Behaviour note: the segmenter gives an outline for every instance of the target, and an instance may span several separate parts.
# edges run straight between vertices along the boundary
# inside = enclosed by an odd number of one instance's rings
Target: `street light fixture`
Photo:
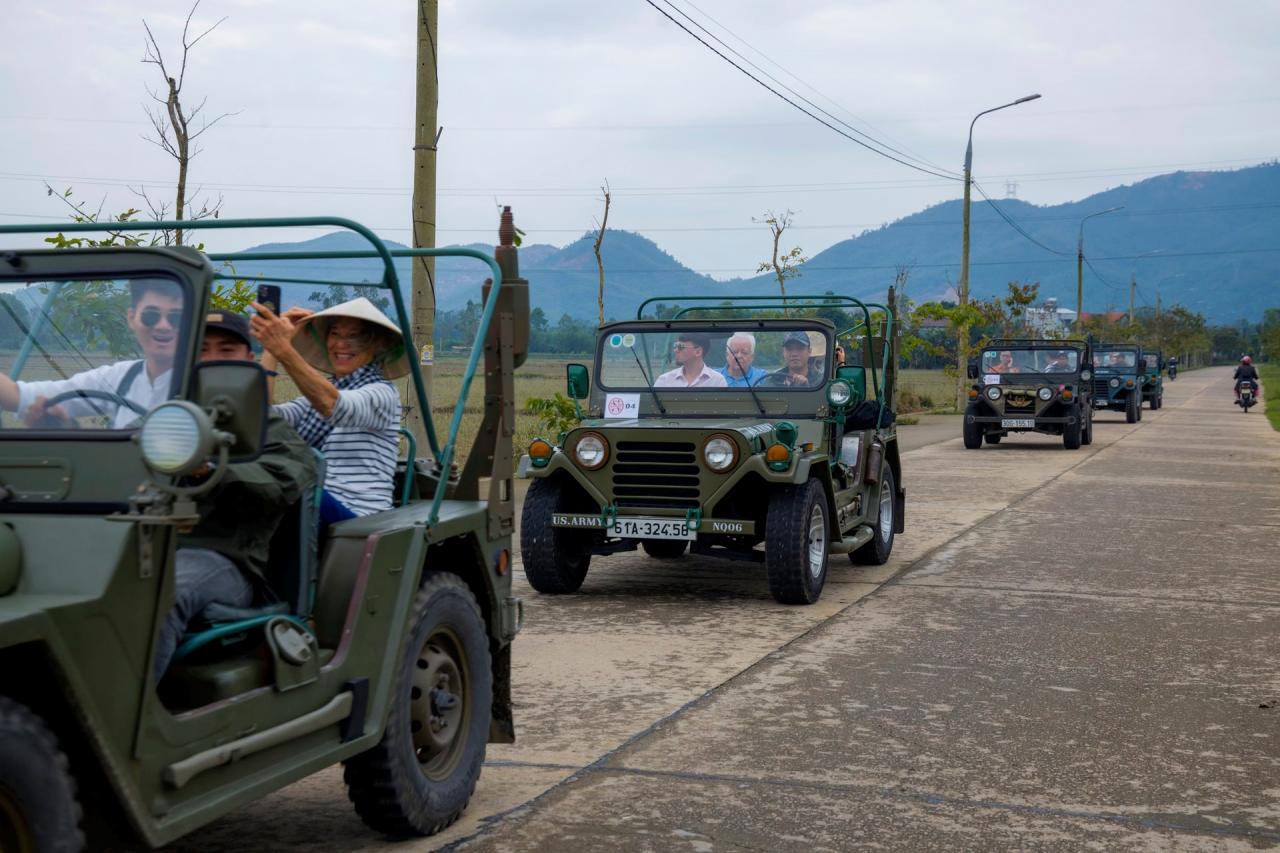
[[[972,173],[972,139],[974,126],[980,116],[1041,98],[1041,94],[1031,94],[1006,104],[982,111],[975,116],[970,125],[964,163],[962,253],[958,299],[961,308],[968,306],[969,298],[970,212]],[[968,328],[967,324],[961,324],[958,346],[958,355],[959,365],[957,385],[957,409],[962,410],[967,398],[966,389],[966,371],[969,349]]]
[[[1084,224],[1088,219],[1121,210],[1125,207],[1121,205],[1087,215],[1080,221],[1077,251],[1077,306],[1076,327],[1078,332],[1082,327],[1083,319],[1082,296],[1083,292],[1082,283],[1082,274],[1084,254],[1083,245]]]

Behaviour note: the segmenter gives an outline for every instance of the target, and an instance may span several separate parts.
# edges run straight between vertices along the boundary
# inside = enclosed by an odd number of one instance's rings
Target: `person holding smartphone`
[[[169,398],[172,387],[172,371],[179,335],[183,325],[184,302],[182,290],[176,283],[163,279],[137,279],[129,281],[130,304],[125,320],[137,340],[143,358],[110,363],[62,379],[38,381],[16,380],[0,374],[0,408],[17,413],[28,427],[69,428],[77,418],[90,415],[101,415],[110,419],[110,428],[121,429],[135,424],[147,410]],[[59,395],[82,390],[105,392],[126,402],[120,403],[99,397],[70,399],[49,408],[46,401]]]

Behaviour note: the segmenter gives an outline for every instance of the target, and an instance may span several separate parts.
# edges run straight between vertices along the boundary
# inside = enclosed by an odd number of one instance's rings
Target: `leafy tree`
[[[753,218],[753,222],[762,222],[769,226],[772,236],[772,254],[770,259],[758,264],[757,273],[772,272],[778,282],[782,299],[786,301],[786,282],[797,277],[801,274],[799,267],[809,259],[803,255],[801,248],[797,246],[785,251],[780,250],[780,243],[782,235],[791,224],[794,211],[789,209],[780,214],[776,213],[772,210],[767,211],[760,219]]]

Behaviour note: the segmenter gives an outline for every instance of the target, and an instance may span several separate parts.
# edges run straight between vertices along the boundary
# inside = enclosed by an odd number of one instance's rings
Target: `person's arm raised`
[[[339,397],[339,392],[322,373],[307,363],[291,344],[296,326],[290,319],[276,315],[267,307],[255,302],[253,306],[257,312],[250,320],[251,332],[262,344],[265,351],[274,357],[275,361],[286,370],[302,394],[322,417],[328,418],[332,413]],[[263,364],[267,367],[267,360],[264,356]]]

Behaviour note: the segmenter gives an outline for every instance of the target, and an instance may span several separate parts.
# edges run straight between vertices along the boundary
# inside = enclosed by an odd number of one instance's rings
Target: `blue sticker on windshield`
[[[611,347],[617,348],[623,346],[623,337],[619,334],[615,334],[610,337],[609,342]]]

